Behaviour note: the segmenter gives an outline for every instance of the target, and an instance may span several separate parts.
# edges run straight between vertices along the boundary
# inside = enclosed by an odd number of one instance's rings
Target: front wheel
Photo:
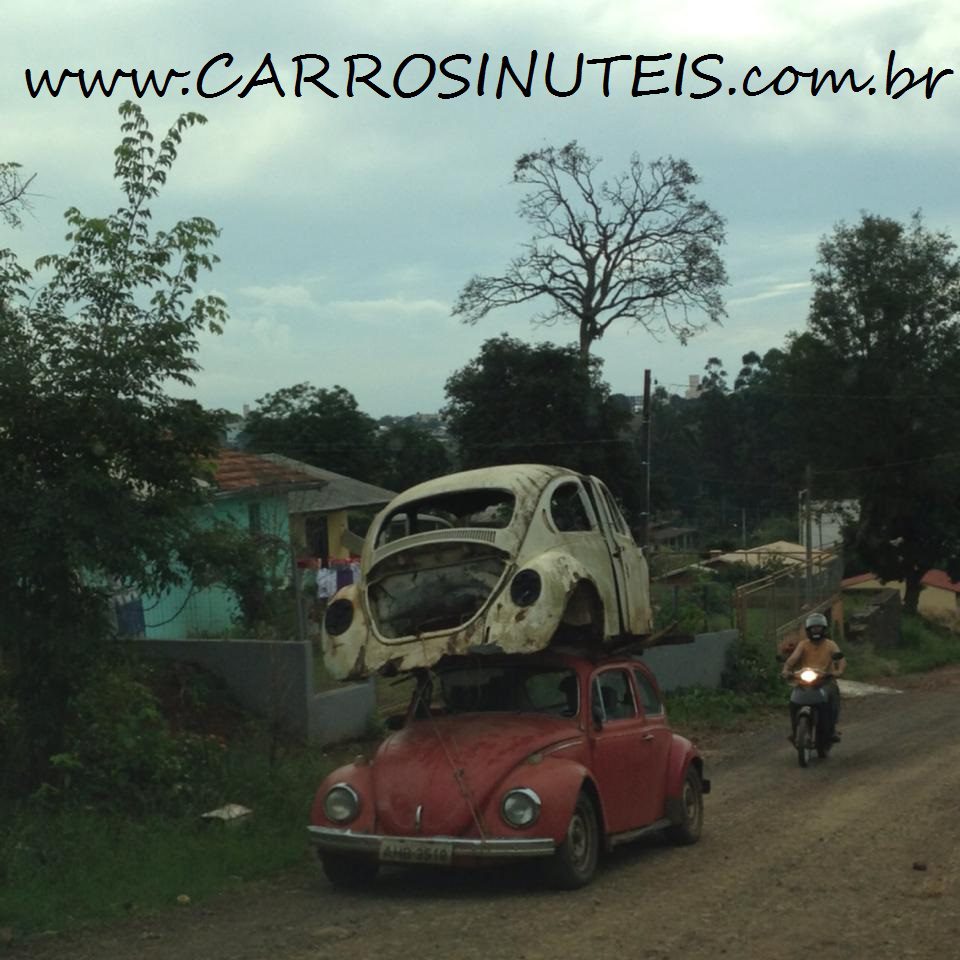
[[[599,859],[599,828],[597,815],[593,802],[586,793],[580,792],[565,837],[553,857],[546,866],[548,879],[553,886],[563,889],[574,889],[585,886],[592,880]]]
[[[803,714],[798,719],[795,736],[795,741],[797,752],[799,766],[803,768],[807,767],[811,751],[811,747],[813,736],[812,720],[809,714]]]
[[[822,709],[818,718],[817,731],[816,753],[820,759],[826,759],[832,746],[832,742],[833,731],[828,712]]]
[[[683,819],[678,823],[667,828],[665,832],[670,841],[679,845],[688,845],[697,842],[701,835],[703,820],[702,782],[696,769],[691,766],[686,770],[681,798],[683,815]]]

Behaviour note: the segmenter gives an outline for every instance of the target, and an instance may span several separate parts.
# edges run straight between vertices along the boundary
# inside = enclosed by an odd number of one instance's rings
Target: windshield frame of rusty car
[[[510,526],[516,514],[516,494],[509,489],[498,487],[471,487],[458,490],[449,490],[407,501],[386,512],[380,521],[374,543],[376,549],[422,533],[444,531],[488,529],[501,530]]]

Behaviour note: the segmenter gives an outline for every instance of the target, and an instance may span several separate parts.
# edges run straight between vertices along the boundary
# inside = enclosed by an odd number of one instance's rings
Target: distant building
[[[960,617],[960,582],[953,582],[943,570],[934,569],[927,572],[921,580],[922,588],[919,596],[918,607],[919,612],[933,618],[941,617],[952,618]],[[902,581],[881,581],[872,572],[846,578],[842,582],[842,586],[845,591],[852,590],[875,591],[885,588],[898,589],[902,599],[907,589]]]

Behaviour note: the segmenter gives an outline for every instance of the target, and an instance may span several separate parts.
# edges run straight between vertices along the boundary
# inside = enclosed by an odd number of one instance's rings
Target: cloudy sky
[[[743,352],[782,345],[786,332],[804,327],[818,239],[864,211],[903,219],[919,207],[929,226],[960,238],[960,193],[957,189],[960,94],[960,71],[960,17],[946,1],[695,2],[498,0],[369,0],[365,3],[144,0],[88,0],[78,3],[5,3],[0,38],[0,159],[15,160],[35,174],[33,210],[21,233],[0,236],[27,259],[62,247],[63,209],[74,204],[90,215],[111,210],[119,200],[111,176],[120,102],[133,93],[129,80],[119,79],[112,97],[83,96],[75,79],[66,78],[57,97],[27,91],[26,68],[36,88],[42,71],[180,70],[163,97],[149,92],[140,101],[157,132],[184,110],[200,110],[210,122],[189,134],[154,222],[201,214],[221,226],[220,263],[203,287],[227,298],[231,318],[224,335],[202,341],[196,397],[208,405],[239,410],[266,393],[305,380],[320,386],[344,385],[375,416],[433,411],[443,405],[445,378],[475,356],[482,341],[506,331],[521,337],[571,342],[574,326],[531,327],[532,307],[497,313],[468,328],[449,315],[458,292],[470,275],[501,272],[528,232],[516,213],[520,189],[510,183],[514,159],[523,152],[576,139],[614,176],[635,151],[644,161],[671,154],[687,159],[702,179],[698,193],[727,219],[728,319],[683,346],[636,328],[612,328],[598,346],[607,379],[617,392],[639,393],[648,366],[659,383],[680,385],[717,355],[734,371]],[[796,72],[852,70],[860,92],[810,94],[811,81]],[[580,90],[566,98],[549,94],[543,70],[552,51],[555,87],[572,86],[578,58],[610,60],[607,97],[603,95],[604,64],[584,65]],[[531,97],[508,82],[498,100],[495,79],[504,55],[523,77],[537,51]],[[401,97],[426,82],[429,65],[457,55],[446,67],[463,82],[437,74],[418,96]],[[639,88],[667,93],[632,96],[638,56],[653,57]],[[305,81],[296,95],[297,56],[305,77],[330,64],[320,81],[335,97]],[[357,79],[371,70],[373,56],[382,64],[373,80],[389,97]],[[270,80],[267,53],[278,81],[245,88],[251,79]],[[484,54],[488,54],[483,96],[477,93]],[[922,81],[908,91],[906,68]],[[680,60],[686,63],[679,97],[676,93]]]

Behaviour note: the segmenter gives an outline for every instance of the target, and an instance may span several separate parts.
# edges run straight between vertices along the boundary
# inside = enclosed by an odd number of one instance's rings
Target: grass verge
[[[960,662],[960,634],[942,625],[926,620],[919,616],[904,616],[901,625],[901,640],[895,647],[876,649],[870,642],[859,645],[848,644],[846,651],[848,664],[845,676],[849,679],[863,681],[914,673],[922,673],[950,664]]]
[[[285,746],[270,764],[264,745],[240,746],[231,747],[228,783],[222,801],[240,803],[252,809],[253,816],[239,826],[206,821],[197,816],[179,818],[150,814],[137,818],[85,807],[46,808],[41,801],[28,801],[0,810],[0,929],[7,928],[15,937],[146,913],[177,904],[181,894],[195,902],[244,881],[264,876],[302,861],[309,855],[305,828],[314,791],[322,776],[357,753],[356,744],[330,751]]]

